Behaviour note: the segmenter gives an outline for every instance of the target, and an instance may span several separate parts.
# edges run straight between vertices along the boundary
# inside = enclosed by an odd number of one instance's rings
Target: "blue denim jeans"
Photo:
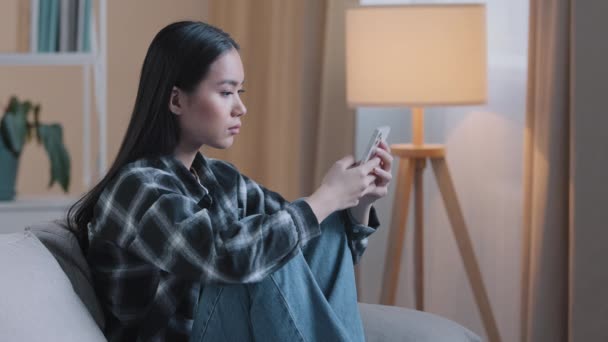
[[[321,236],[311,241],[294,257],[282,267],[258,283],[233,285],[205,285],[202,289],[194,320],[190,341],[196,342],[213,341],[364,341],[364,332],[358,309],[353,264],[344,229],[345,224],[341,212],[336,212],[321,223]]]

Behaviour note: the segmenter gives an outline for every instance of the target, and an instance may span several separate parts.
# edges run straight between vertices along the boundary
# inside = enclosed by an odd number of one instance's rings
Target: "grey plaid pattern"
[[[278,194],[264,188],[240,173],[231,163],[204,157],[198,152],[192,166],[200,181],[179,161],[172,156],[144,159],[128,164],[104,190],[95,208],[94,217],[89,226],[90,245],[87,257],[92,269],[97,292],[105,311],[107,322],[105,334],[110,341],[187,341],[201,285],[207,283],[233,284],[258,282],[282,266],[299,251],[299,247],[321,234],[319,223],[309,205],[303,200],[288,202]],[[346,230],[354,262],[358,261],[367,244],[367,238],[378,226],[376,215],[372,209],[369,227],[356,224],[348,214]]]

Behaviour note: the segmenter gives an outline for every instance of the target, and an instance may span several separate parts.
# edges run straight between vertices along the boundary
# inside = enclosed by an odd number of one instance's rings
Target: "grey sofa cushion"
[[[34,342],[38,341],[87,342],[103,342],[105,338],[85,306],[73,290],[70,281],[54,258],[41,242],[29,231],[10,234],[0,234],[0,269],[2,273],[0,284],[0,341],[23,341]]]
[[[71,282],[74,290],[85,305],[96,322],[102,329],[105,325],[105,319],[101,307],[95,294],[90,270],[76,238],[74,234],[67,228],[64,221],[52,221],[27,227],[25,231],[30,231],[42,242],[55,258]]]
[[[359,305],[364,327],[367,342],[401,341],[424,342],[481,342],[480,338],[469,330],[454,322],[429,313],[397,307],[360,303]]]

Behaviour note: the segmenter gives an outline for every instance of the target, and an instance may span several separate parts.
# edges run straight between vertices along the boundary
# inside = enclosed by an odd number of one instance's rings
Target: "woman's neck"
[[[182,162],[187,169],[191,169],[193,161],[200,147],[197,148],[193,147],[187,147],[183,146],[180,144],[175,150],[173,154],[175,158]]]

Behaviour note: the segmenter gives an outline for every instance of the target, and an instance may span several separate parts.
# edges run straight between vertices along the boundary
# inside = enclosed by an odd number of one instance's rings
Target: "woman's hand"
[[[371,191],[376,191],[377,175],[372,171],[379,166],[382,158],[375,158],[361,165],[354,166],[355,161],[352,156],[348,156],[336,162],[326,174],[319,189],[312,195],[306,199],[315,213],[319,222],[323,220],[334,211],[349,208],[358,205],[361,199],[365,197]]]
[[[366,194],[359,202],[359,205],[371,205],[372,203],[388,194],[388,188],[389,184],[392,179],[391,168],[392,168],[393,158],[390,153],[390,148],[383,140],[376,150],[373,159],[378,158],[380,159],[379,166],[375,167],[372,172],[376,177],[375,182],[371,185]]]
[[[369,212],[372,205],[375,201],[387,195],[389,183],[392,179],[391,169],[392,167],[393,158],[390,153],[390,148],[383,140],[378,147],[372,159],[380,160],[379,165],[372,170],[373,174],[376,176],[375,181],[371,184],[366,193],[360,200],[358,204],[349,209],[352,216],[360,223],[367,225],[369,220]]]

